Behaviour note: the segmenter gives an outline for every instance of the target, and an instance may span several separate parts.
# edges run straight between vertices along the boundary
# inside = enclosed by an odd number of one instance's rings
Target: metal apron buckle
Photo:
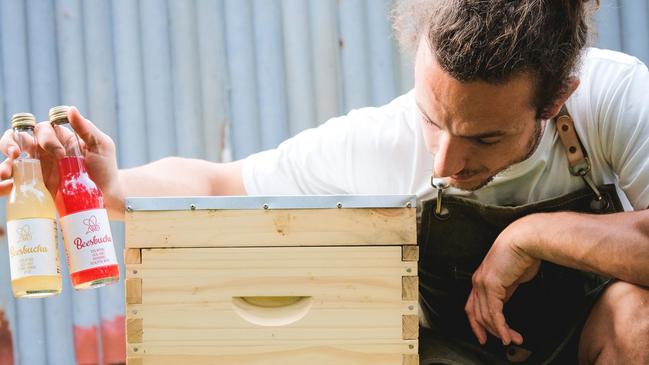
[[[443,178],[437,178],[433,175],[431,178],[431,186],[437,190],[437,197],[435,211],[435,216],[439,219],[444,220],[448,218],[450,213],[449,210],[442,205],[443,194],[445,190],[450,186],[447,180]]]
[[[588,157],[584,157],[583,162],[575,166],[570,168],[570,171],[573,176],[580,176],[588,187],[593,191],[596,196],[591,202],[591,207],[593,210],[600,211],[606,210],[608,207],[608,201],[604,199],[600,191],[590,175],[591,167]]]
[[[588,187],[594,192],[595,197],[591,202],[591,209],[598,211],[605,211],[608,207],[608,202],[602,195],[592,178],[591,173],[591,164],[587,154],[576,132],[573,121],[564,104],[559,115],[556,119],[556,122],[560,139],[566,151],[568,159],[570,173],[574,176],[580,176]]]

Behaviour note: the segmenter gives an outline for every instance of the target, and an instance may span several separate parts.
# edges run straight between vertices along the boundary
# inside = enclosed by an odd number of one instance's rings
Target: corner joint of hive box
[[[144,362],[143,358],[135,358],[127,357],[126,361],[126,365],[143,365],[144,363]]]
[[[405,245],[403,246],[402,247],[402,261],[418,261],[419,257],[419,247],[415,245]]]
[[[419,355],[417,354],[403,354],[402,359],[402,365],[419,365]]]
[[[132,344],[138,343],[142,343],[143,335],[143,319],[127,319],[126,321],[127,343]]]
[[[418,300],[419,286],[418,277],[416,276],[402,276],[402,300],[407,301],[414,301]]]
[[[402,315],[402,338],[405,340],[414,340],[418,339],[419,331],[419,321],[417,315]]]
[[[127,304],[142,304],[142,278],[131,278],[125,280],[125,291],[126,291],[125,295]]]
[[[124,249],[124,260],[125,264],[129,265],[136,264],[141,264],[142,262],[141,249],[139,248],[128,248]]]

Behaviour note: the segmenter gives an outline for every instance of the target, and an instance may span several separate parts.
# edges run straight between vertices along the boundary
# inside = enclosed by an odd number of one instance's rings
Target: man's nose
[[[434,159],[434,172],[437,177],[446,177],[458,174],[465,168],[466,162],[466,152],[462,145],[463,145],[461,138],[455,137],[443,131],[439,137],[439,147]]]

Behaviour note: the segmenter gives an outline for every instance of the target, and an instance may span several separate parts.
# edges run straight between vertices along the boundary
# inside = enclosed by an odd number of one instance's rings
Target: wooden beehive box
[[[418,292],[415,200],[409,196],[304,196],[300,197],[231,197],[135,198],[127,200],[126,229],[126,291],[127,365],[240,364],[329,364],[418,365],[418,328],[417,305]]]

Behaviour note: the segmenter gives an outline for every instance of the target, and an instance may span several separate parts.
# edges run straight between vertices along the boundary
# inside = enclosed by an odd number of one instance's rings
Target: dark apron
[[[515,352],[532,352],[526,363],[546,363],[554,359],[558,364],[556,357],[578,335],[587,315],[595,300],[609,280],[593,274],[559,266],[548,262],[543,262],[536,277],[529,282],[520,285],[504,308],[505,317],[510,327],[520,332],[524,338],[523,349],[506,348],[492,336],[484,347],[480,346],[470,328],[464,308],[472,287],[471,278],[500,232],[512,222],[526,215],[541,212],[571,211],[602,214],[623,211],[622,205],[613,185],[600,186],[601,197],[608,202],[593,209],[592,204],[594,196],[592,189],[584,189],[558,198],[517,207],[504,207],[484,205],[478,202],[453,196],[444,196],[443,204],[448,213],[442,218],[435,214],[436,199],[424,201],[419,236],[420,254],[419,273],[422,314],[433,328],[422,330],[420,338],[421,363],[426,364],[435,359],[439,363],[457,364],[506,363],[518,356]],[[576,364],[576,351],[572,345],[573,354]],[[442,359],[447,351],[447,359]]]
[[[560,131],[568,136],[564,144],[569,154],[572,175],[583,177],[588,187],[561,197],[516,207],[491,206],[459,197],[445,196],[439,206],[437,198],[423,202],[418,238],[420,249],[419,272],[421,314],[432,328],[422,328],[420,335],[420,364],[503,364],[514,363],[539,364],[576,364],[578,338],[584,323],[594,303],[610,280],[594,274],[559,266],[549,262],[542,262],[535,279],[520,285],[504,307],[504,314],[509,326],[523,335],[525,341],[520,347],[514,346],[504,347],[498,339],[490,335],[486,345],[480,346],[470,327],[464,308],[472,287],[471,278],[499,234],[512,222],[526,215],[542,212],[568,211],[601,214],[624,211],[614,185],[595,186],[590,176],[590,164],[585,153],[576,157],[582,150],[571,120],[565,108],[557,121]]]

